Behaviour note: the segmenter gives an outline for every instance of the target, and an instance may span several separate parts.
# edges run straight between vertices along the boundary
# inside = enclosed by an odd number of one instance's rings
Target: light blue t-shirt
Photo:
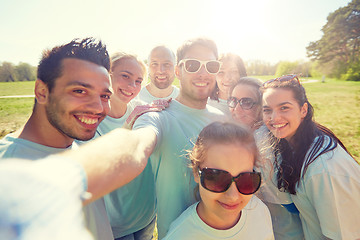
[[[20,138],[16,138],[12,137],[12,134],[7,134],[4,138],[0,140],[0,159],[13,158],[19,158],[31,160],[36,160],[40,158],[43,158],[51,154],[59,153],[63,151],[68,149],[77,148],[77,144],[73,144],[67,148],[58,148],[50,147]]]
[[[114,237],[119,238],[138,231],[148,226],[151,221],[155,218],[156,210],[156,203],[154,177],[152,171],[151,164],[147,164],[147,165],[143,172],[128,184],[104,196],[104,200],[107,214],[109,218]],[[136,106],[146,104],[146,103],[136,100],[134,100],[128,103],[126,113],[120,118],[113,118],[108,116],[99,124],[95,138],[102,136],[113,130],[122,126],[130,114]]]
[[[159,239],[163,238],[167,232],[172,221],[176,219],[186,208],[196,202],[194,194],[195,183],[191,169],[188,167],[190,163],[186,156],[187,150],[191,150],[201,130],[207,125],[215,121],[223,121],[227,119],[222,112],[210,106],[200,110],[191,108],[184,105],[173,99],[168,108],[161,112],[155,112],[147,113],[139,117],[135,123],[133,129],[148,127],[152,128],[156,134],[157,138],[157,142],[154,151],[150,157],[150,161],[154,174],[156,187],[157,207],[157,223]]]
[[[163,98],[159,98],[152,95],[150,93],[147,89],[146,86],[143,87],[136,98],[137,99],[145,102],[150,104],[151,103],[155,100],[162,99],[168,99],[170,98],[175,99],[178,95],[180,90],[179,89],[179,88],[173,85],[173,89],[172,93],[168,96]]]
[[[48,156],[57,153],[67,150],[72,149],[78,148],[78,144],[75,142],[67,148],[58,148],[50,147],[20,138],[14,138],[9,134],[3,138],[0,142],[0,159],[11,158],[19,158],[31,160],[37,160]],[[109,221],[105,222],[106,221],[96,222],[95,218],[93,217],[95,212],[101,212],[102,207],[105,212],[105,208],[101,204],[102,199],[91,203],[84,207],[83,210],[86,217],[85,221],[86,225],[96,240],[97,239],[101,239],[103,240],[112,239],[112,235],[110,226]]]
[[[234,240],[245,239],[268,240],[273,240],[274,238],[271,220],[270,213],[266,206],[254,195],[242,211],[240,219],[232,228],[224,230],[215,229],[206,224],[199,216],[196,209],[198,204],[197,202],[191,206],[176,219],[171,225],[168,233],[164,240],[181,240],[185,239],[208,240],[216,240],[221,239]]]
[[[80,164],[72,160],[57,156],[50,156],[47,158],[35,161],[20,159],[9,158],[0,160],[0,239],[54,239],[58,240],[67,239],[84,239],[88,240],[93,239],[87,230],[84,225],[82,209],[82,199],[87,187],[86,173]]]
[[[324,236],[331,239],[360,239],[360,166],[339,144],[334,150],[323,154],[308,166],[306,173],[300,180],[296,190],[296,195],[291,195],[292,199],[299,210],[304,232],[305,239],[324,239]],[[329,141],[329,137],[327,137],[323,146],[327,145]]]

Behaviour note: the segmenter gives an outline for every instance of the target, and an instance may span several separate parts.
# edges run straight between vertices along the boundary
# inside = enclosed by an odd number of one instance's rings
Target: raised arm
[[[144,128],[132,131],[119,128],[111,132],[80,147],[79,149],[62,153],[65,157],[74,159],[80,163],[84,168],[88,179],[88,191],[93,195],[90,199],[85,201],[84,204],[87,204],[124,185],[128,183],[141,173],[144,169],[156,143],[156,136],[153,130],[149,128]]]

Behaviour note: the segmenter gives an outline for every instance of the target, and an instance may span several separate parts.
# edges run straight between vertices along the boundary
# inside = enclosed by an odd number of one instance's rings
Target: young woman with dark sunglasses
[[[274,181],[277,187],[277,192],[267,192],[268,197],[272,194],[276,197],[277,193],[289,193],[294,205],[299,213],[305,239],[360,239],[360,233],[359,223],[360,219],[360,166],[348,152],[340,140],[328,129],[313,120],[314,109],[307,99],[304,88],[296,75],[287,75],[264,83],[261,89],[263,96],[263,120],[270,132],[267,139],[272,148],[271,153],[275,160],[272,164]]]
[[[227,123],[215,122],[203,128],[192,150],[189,154],[195,180],[199,184],[198,191],[201,200],[191,206],[177,219],[173,222],[165,239],[255,239],[259,240],[264,239],[274,239],[270,214],[266,206],[257,197],[253,195],[258,189],[261,183],[261,177],[260,173],[254,171],[254,166],[258,160],[258,152],[252,132],[242,126],[232,123]]]
[[[219,56],[219,61],[221,65],[220,69],[216,76],[216,83],[215,87],[210,96],[208,100],[208,104],[222,111],[229,116],[231,116],[230,112],[227,105],[227,100],[229,96],[230,92],[230,88],[242,77],[247,76],[245,66],[242,59],[238,55],[231,53],[227,53]]]

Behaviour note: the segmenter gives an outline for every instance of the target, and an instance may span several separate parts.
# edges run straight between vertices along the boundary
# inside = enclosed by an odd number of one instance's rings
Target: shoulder
[[[133,109],[134,108],[137,106],[141,105],[145,105],[149,103],[146,102],[141,100],[142,99],[137,99],[135,98],[129,102],[127,106],[128,107]]]
[[[255,195],[253,195],[251,200],[248,204],[248,208],[251,209],[258,209],[259,211],[263,211],[270,214],[268,209],[266,205]]]
[[[26,149],[30,149],[36,145],[36,144],[29,141],[17,138],[12,137],[8,135],[1,139],[0,142],[0,158],[24,157],[28,158],[28,157],[22,155],[24,154],[20,154],[20,151],[26,153]]]
[[[149,91],[147,89],[145,85],[140,91],[138,95],[137,95],[135,99],[140,100],[146,103],[151,103],[155,98],[155,97],[151,95]]]
[[[195,217],[197,215],[196,210],[197,202],[189,207],[175,220],[171,223],[168,233],[164,239],[172,240],[177,239],[188,239],[192,236],[194,236],[194,232],[195,234],[197,228],[198,228]]]
[[[226,117],[224,116],[226,116],[223,111],[222,111],[215,107],[208,104],[206,106],[206,110],[211,114],[222,116]]]
[[[352,176],[353,174],[360,173],[360,165],[342,148],[340,144],[337,144],[337,146],[331,150],[323,153],[316,158],[314,162],[309,165],[307,170],[305,176],[309,177],[313,175],[326,173],[338,175]],[[319,146],[320,148],[319,152],[323,150],[330,145],[331,147],[335,146],[335,142],[328,136],[324,136],[322,144]],[[314,148],[314,144],[320,139],[316,138],[311,148]]]

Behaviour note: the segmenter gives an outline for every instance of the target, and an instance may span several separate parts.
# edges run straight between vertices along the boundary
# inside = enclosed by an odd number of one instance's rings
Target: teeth
[[[132,94],[132,93],[125,90],[121,90],[124,95],[131,96]]]
[[[157,78],[160,80],[162,80],[166,79],[166,77],[162,77],[158,76]]]
[[[91,118],[79,117],[78,119],[83,123],[92,125],[93,124],[97,123],[98,119]]]
[[[273,127],[276,128],[280,128],[286,125],[287,124],[274,124]]]
[[[195,83],[195,86],[199,86],[202,87],[208,85],[205,83]]]

